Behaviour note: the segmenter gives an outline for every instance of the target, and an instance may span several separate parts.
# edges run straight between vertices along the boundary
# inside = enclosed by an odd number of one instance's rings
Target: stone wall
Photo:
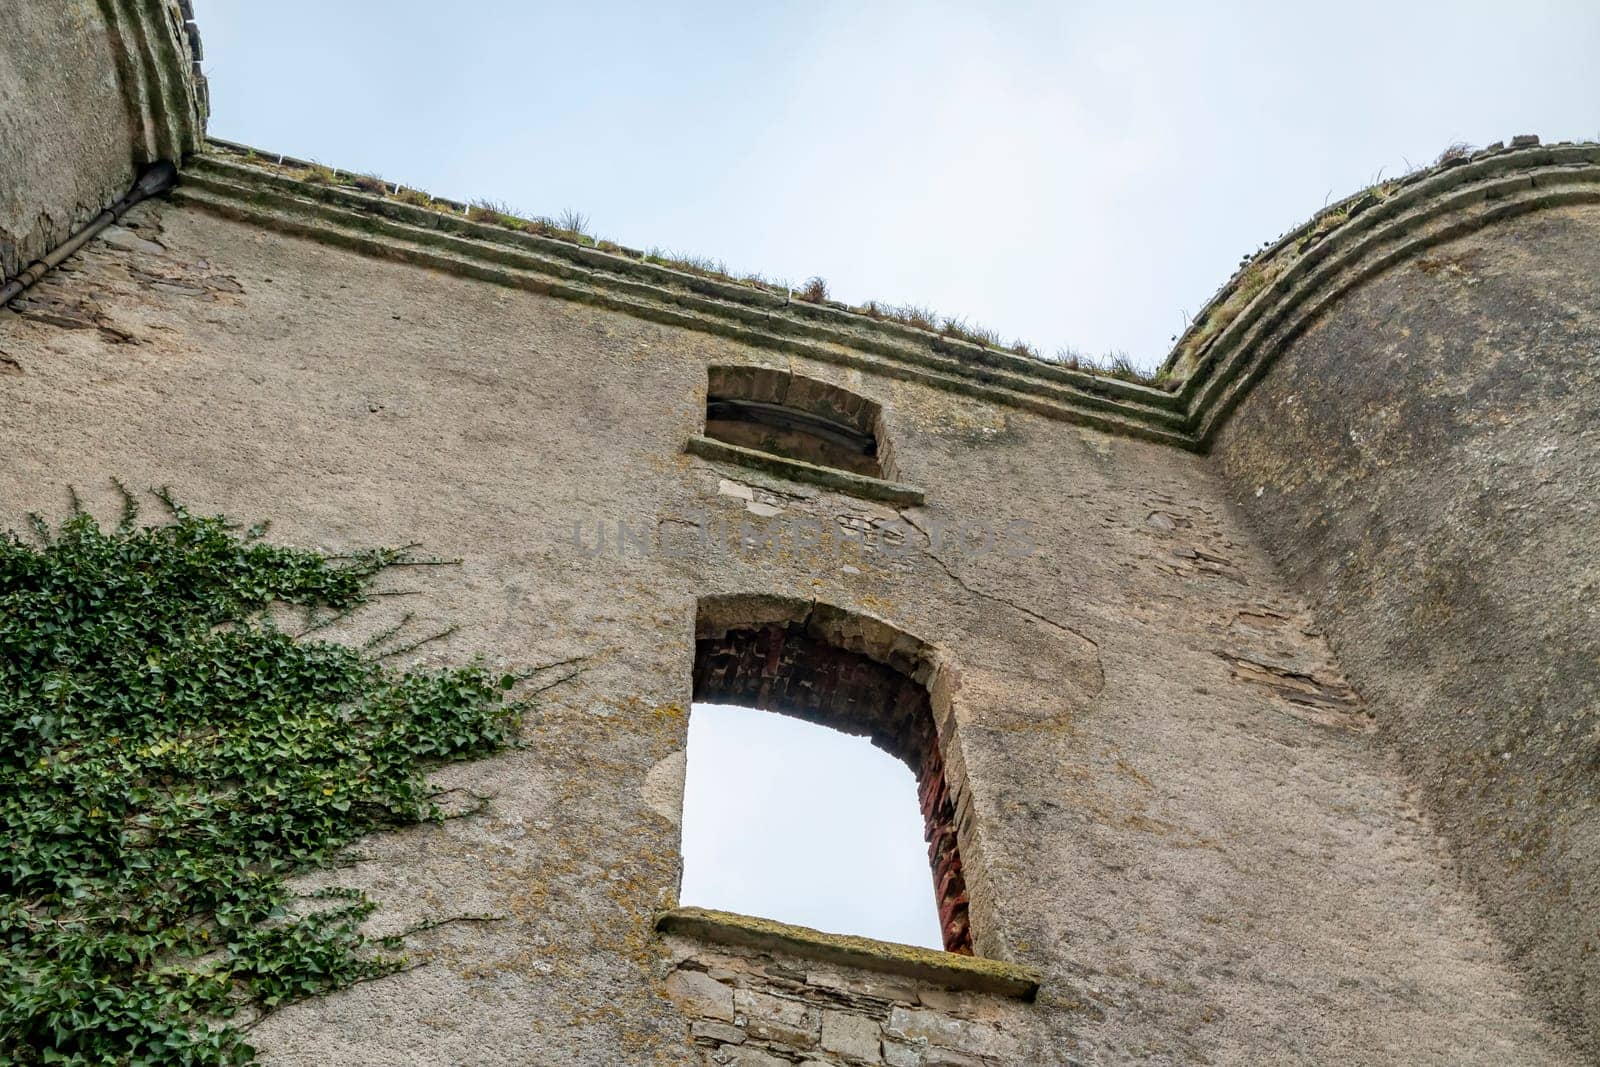
[[[461,627],[421,657],[552,667],[521,749],[445,772],[439,784],[493,797],[483,813],[364,840],[357,863],[311,879],[365,888],[381,901],[377,932],[469,913],[494,921],[444,924],[413,938],[424,967],[280,1010],[252,1029],[268,1063],[691,1064],[756,1054],[794,1063],[849,1055],[828,1042],[932,1062],[1269,1062],[1571,1064],[1575,1054],[1526,998],[1440,840],[1375,740],[1368,707],[1200,455],[1067,423],[1030,405],[877,366],[832,339],[813,357],[661,318],[548,295],[581,291],[470,266],[471,278],[278,233],[301,217],[287,198],[246,224],[189,207],[147,205],[22,300],[0,339],[0,522],[64,510],[73,484],[93,510],[115,513],[110,479],[172,487],[196,508],[273,521],[276,538],[331,548],[416,541],[463,564],[406,575],[406,604],[389,597],[339,635],[354,640],[413,611],[419,628]],[[815,981],[812,970],[662,938],[654,916],[678,901],[678,828],[698,603],[706,596],[755,594],[822,601],[932,643],[945,664],[946,768],[966,783],[976,853],[962,848],[979,954],[1038,967],[1044,980],[1032,1005],[978,993],[955,1005],[921,989],[872,993],[867,974]],[[788,368],[880,403],[900,476],[926,491],[924,504],[894,506],[684,453],[703,421],[708,365]],[[681,1006],[689,972],[731,991],[734,1021]],[[751,1022],[799,1018],[793,1035]]]
[[[138,165],[162,158],[176,161],[197,147],[203,135],[205,87],[198,70],[198,36],[184,6],[165,0],[28,0],[0,4],[0,187],[0,282],[51,250],[131,187]]]
[[[1600,819],[1595,803],[1600,753],[1600,537],[1600,207],[1572,205],[1523,215],[1414,255],[1346,295],[1287,348],[1222,431],[1215,452],[1232,495],[1277,556],[1286,579],[1312,602],[1358,689],[1367,697],[1510,944],[1564,1024],[1594,1052],[1600,1051]]]
[[[1009,998],[945,987],[941,983],[820,963],[800,955],[740,950],[677,935],[664,939],[672,968],[664,982],[667,995],[688,1020],[691,1041],[715,1067],[865,1067],[992,1067],[1069,1062],[1065,1052],[1048,1044],[1049,1027],[1040,1023],[1041,1008]]]

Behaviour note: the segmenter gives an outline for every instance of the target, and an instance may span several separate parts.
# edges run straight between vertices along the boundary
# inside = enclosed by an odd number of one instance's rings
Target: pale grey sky
[[[697,703],[691,711],[682,845],[685,863],[680,902],[765,917],[834,932],[868,936],[942,949],[915,779],[909,768],[865,740],[771,713],[744,708]]]
[[[820,273],[839,299],[923,303],[1044,348],[1123,349],[1147,367],[1246,254],[1344,193],[1429,160],[1454,141],[1482,144],[1530,131],[1551,140],[1600,137],[1600,5],[1591,0],[1461,2],[1045,3],[571,3],[488,0],[453,6],[408,0],[196,0],[213,94],[215,135],[419,185],[443,196],[501,199],[529,214],[585,211],[599,234],[636,247],[659,246],[723,259],[731,269],[799,280]]]

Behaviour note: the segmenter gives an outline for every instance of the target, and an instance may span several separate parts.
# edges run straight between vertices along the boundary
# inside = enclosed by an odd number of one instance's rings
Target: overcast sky
[[[1340,195],[1433,158],[1453,141],[1483,144],[1528,131],[1552,140],[1600,137],[1600,2],[1560,2],[1126,3],[546,3],[494,0],[455,5],[394,0],[196,0],[212,90],[214,134],[349,169],[373,171],[453,198],[498,198],[532,215],[582,210],[602,237],[716,257],[733,269],[795,280],[822,274],[838,299],[922,303],[1052,349],[1125,350],[1143,365],[1159,362],[1177,331],[1249,252]]]
[[[684,874],[680,900],[685,904],[739,912],[837,932],[942,949],[914,775],[907,766],[864,740],[775,714],[746,708],[696,704],[691,711],[683,831]]]
[[[526,214],[587,213],[597,234],[636,247],[692,253],[795,282],[821,274],[837,299],[918,303],[1050,350],[1125,351],[1144,367],[1160,362],[1172,337],[1249,252],[1354,189],[1432,160],[1444,147],[1537,132],[1547,140],[1600,138],[1600,2],[1560,2],[1126,3],[562,3],[492,0],[453,5],[401,0],[196,0],[211,87],[214,135],[416,185],[443,196],[501,200]],[[860,742],[761,714],[692,714],[684,901],[898,940],[938,943],[910,772]],[[824,823],[836,863],[817,865],[814,853]],[[834,836],[848,827],[868,833],[857,845]]]

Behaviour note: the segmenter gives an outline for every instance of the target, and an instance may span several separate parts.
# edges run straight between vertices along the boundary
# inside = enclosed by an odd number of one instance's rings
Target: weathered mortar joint
[[[1342,679],[1326,677],[1225,652],[1218,652],[1217,656],[1228,664],[1234,682],[1263,686],[1285,703],[1301,710],[1298,716],[1318,725],[1361,733],[1370,733],[1376,729],[1376,724],[1356,693]]]

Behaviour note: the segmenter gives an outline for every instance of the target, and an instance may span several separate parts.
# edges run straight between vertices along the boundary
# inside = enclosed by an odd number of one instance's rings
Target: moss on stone
[[[824,962],[898,975],[948,987],[1010,996],[1031,1000],[1037,994],[1042,976],[1036,969],[1008,962],[963,955],[851,935],[838,935],[777,921],[702,908],[682,907],[661,913],[656,920],[657,931],[713,942],[777,952]]]

